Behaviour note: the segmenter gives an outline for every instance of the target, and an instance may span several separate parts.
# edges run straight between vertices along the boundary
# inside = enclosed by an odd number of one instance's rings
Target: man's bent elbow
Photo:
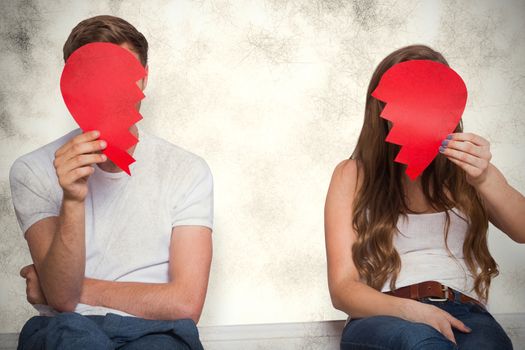
[[[194,321],[195,324],[199,324],[198,323],[200,319],[201,313],[191,313],[193,314],[189,314],[187,318],[188,318]]]
[[[60,303],[52,303],[50,306],[55,310],[62,313],[63,312],[74,312],[76,308],[76,304],[72,303],[62,302],[58,302]]]
[[[193,320],[196,324],[198,323],[202,313],[202,307],[203,309],[202,303],[192,301],[187,302],[175,312],[174,311],[173,319],[189,319]]]
[[[59,312],[74,312],[79,302],[79,298],[56,298],[56,300],[52,299],[48,300],[49,306],[50,306],[55,310]]]
[[[185,313],[184,318],[193,320],[196,323],[194,324],[198,324],[199,321],[202,313],[202,308],[197,306],[189,306]]]

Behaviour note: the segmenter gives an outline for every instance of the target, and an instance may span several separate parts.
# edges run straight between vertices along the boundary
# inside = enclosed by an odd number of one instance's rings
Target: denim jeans
[[[184,319],[172,321],[166,321],[148,320],[140,318],[121,316],[110,313],[104,316],[84,316],[74,312],[70,312],[51,317],[45,316],[36,316],[30,319],[24,326],[19,337],[18,350],[27,349],[119,349],[127,350],[140,349],[148,349],[203,350],[196,325],[191,319]]]
[[[362,350],[372,349],[377,350],[387,349],[396,350],[414,350],[418,349],[435,350],[441,349],[478,350],[489,350],[493,349],[502,350],[513,349],[511,341],[503,329],[490,313],[483,308],[473,303],[462,303],[458,301],[430,301],[425,298],[422,302],[435,305],[460,320],[467,326],[472,329],[471,333],[463,333],[453,328],[454,335],[457,345],[450,341],[434,328],[426,324],[407,321],[400,318],[389,316],[375,316],[351,320],[344,328],[341,341],[341,350],[351,349]]]

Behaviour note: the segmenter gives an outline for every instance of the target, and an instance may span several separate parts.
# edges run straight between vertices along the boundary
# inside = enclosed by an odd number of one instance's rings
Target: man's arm
[[[203,226],[178,226],[172,229],[170,248],[169,273],[169,283],[161,283],[119,282],[91,279],[85,279],[80,302],[91,305],[100,306],[116,309],[144,318],[170,320],[185,318],[191,318],[197,323],[200,317],[204,303],[208,284],[212,254],[212,230]]]
[[[49,217],[34,224],[26,231],[26,237],[43,292],[49,305],[59,312],[74,311],[79,299],[84,275],[85,259],[84,238],[83,229],[79,229],[76,220],[83,225],[84,213],[79,214],[83,208],[63,203],[59,217]]]
[[[104,149],[105,141],[95,141],[99,135],[97,131],[77,135],[56,151],[54,164],[60,185],[64,193],[59,217],[48,217],[37,222],[28,229],[25,234],[42,290],[49,305],[58,311],[73,311],[79,301],[84,277],[85,263],[85,235],[84,201],[88,190],[87,179],[93,172],[92,164],[99,163],[106,160],[106,156],[92,153]]]

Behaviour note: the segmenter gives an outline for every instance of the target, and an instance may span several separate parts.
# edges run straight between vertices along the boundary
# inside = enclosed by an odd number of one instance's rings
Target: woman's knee
[[[455,344],[442,335],[439,331],[428,325],[421,323],[415,323],[400,318],[389,316],[375,316],[351,321],[344,330],[341,341],[341,347],[343,348],[348,345],[352,345],[369,346],[378,348],[399,349],[456,349]]]
[[[471,323],[468,325],[472,328],[472,332],[458,337],[460,348],[466,350],[485,349],[512,350],[513,346],[510,338],[499,324],[495,320],[493,324],[487,324]]]
[[[414,323],[410,322],[410,324],[400,330],[398,335],[400,344],[403,344],[402,349],[418,350],[429,349],[441,349],[446,350],[451,349],[457,349],[457,345],[448,339],[440,332],[431,326],[423,323]]]

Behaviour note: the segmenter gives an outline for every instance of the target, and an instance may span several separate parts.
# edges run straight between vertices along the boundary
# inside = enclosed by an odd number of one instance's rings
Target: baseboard
[[[339,340],[345,321],[323,321],[319,322],[293,323],[258,324],[248,325],[220,326],[205,326],[199,328],[200,336],[205,349],[213,350],[226,349],[230,350],[273,349],[338,349]]]
[[[199,327],[200,337],[206,350],[242,350],[287,349],[317,349],[321,350],[338,349],[342,329],[345,321],[338,320],[336,321],[327,321],[296,323],[263,324],[243,325],[215,326],[205,326]],[[494,315],[512,339],[515,350],[525,350],[525,313],[514,313],[512,314],[498,314]],[[16,349],[18,334],[13,333],[0,334],[0,350]]]

